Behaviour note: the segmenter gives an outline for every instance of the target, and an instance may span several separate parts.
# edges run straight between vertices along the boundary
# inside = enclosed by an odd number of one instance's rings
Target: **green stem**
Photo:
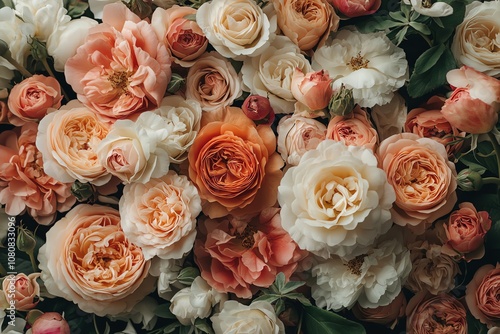
[[[26,78],[30,77],[33,75],[31,73],[13,58],[12,57],[10,54],[10,52],[7,52],[2,56],[10,63]]]
[[[493,135],[491,131],[487,133],[492,143],[496,155],[497,165],[497,169],[498,173],[496,174],[500,173],[500,145],[497,140],[494,134]],[[500,189],[500,184],[499,187]],[[500,174],[499,175],[500,177]],[[484,179],[483,180],[484,182]]]
[[[41,60],[41,61],[44,67],[51,77],[52,77],[57,80],[57,79],[50,67],[45,58]],[[63,96],[67,103],[68,102],[69,102],[68,94],[67,94],[62,86],[61,87],[61,91]]]
[[[300,316],[299,321],[297,328],[297,334],[300,334],[301,333],[301,329],[303,318],[303,313],[305,312],[300,312]],[[304,310],[304,308],[301,309]]]
[[[33,252],[33,251],[29,252],[28,253],[31,263],[32,267],[34,271],[34,272],[38,272],[39,270],[37,265],[36,262]]]
[[[420,36],[427,42],[430,47],[433,47],[433,44],[429,37],[421,33],[420,32]]]
[[[484,184],[494,184],[498,186],[500,189],[500,178],[494,177],[484,177],[486,178],[482,178],[483,185]]]

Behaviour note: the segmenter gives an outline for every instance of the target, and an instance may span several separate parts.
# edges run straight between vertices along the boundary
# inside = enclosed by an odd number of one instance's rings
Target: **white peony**
[[[283,227],[300,247],[324,258],[328,258],[333,255],[352,258],[369,250],[377,237],[388,231],[392,224],[390,210],[395,199],[394,189],[387,181],[386,173],[377,166],[377,159],[370,149],[354,146],[346,146],[341,142],[326,140],[320,143],[315,150],[307,151],[302,157],[298,165],[287,170],[278,189],[278,200],[281,206],[281,219]]]
[[[433,17],[443,17],[448,16],[453,14],[453,7],[447,3],[442,1],[418,0],[403,0],[406,5],[411,5],[414,11],[422,15]]]
[[[339,257],[335,256],[313,267],[311,272],[316,279],[312,286],[312,296],[315,300],[318,307],[330,309],[337,311],[343,308],[351,308],[357,302],[364,308],[374,308],[390,304],[398,295],[411,269],[410,251],[403,246],[401,234],[389,233],[366,253],[358,256],[348,261]]]
[[[395,91],[404,85],[405,81],[409,78],[408,65],[405,53],[402,49],[396,46],[389,40],[384,32],[363,34],[355,30],[344,29],[335,34],[333,39],[329,39],[324,46],[320,47],[312,57],[312,65],[315,70],[326,70],[334,80],[332,85],[335,91],[343,85],[349,89],[353,89],[354,102],[363,107],[372,107],[377,104],[383,105],[391,101]]]
[[[267,49],[270,43],[274,38],[277,27],[277,20],[276,13],[272,10],[272,6],[268,6],[266,14],[253,0],[211,0],[213,1],[203,3],[196,13],[196,21],[203,31],[212,46],[224,57],[239,60],[244,56],[257,56]]]
[[[30,52],[30,45],[27,43],[30,42],[29,36],[33,36],[35,33],[35,26],[31,23],[27,22],[23,22],[20,18],[16,16],[16,12],[10,7],[0,8],[0,25],[3,29],[0,29],[0,40],[6,43],[13,59],[17,61],[20,64],[24,66],[27,58]],[[0,58],[0,68],[1,70],[0,75],[2,79],[10,79],[12,72],[7,71],[7,69],[13,70],[16,68],[1,56]],[[1,88],[6,88],[3,84]]]
[[[312,72],[312,68],[308,60],[300,53],[300,49],[287,37],[283,36],[277,36],[273,42],[261,55],[251,58],[247,58],[244,62],[241,70],[244,90],[257,95],[268,97],[273,108],[276,113],[285,113],[289,114],[294,112],[294,104],[296,101],[291,92],[291,83],[293,74],[296,68],[300,69],[304,73]]]
[[[182,263],[183,259],[161,259],[156,257],[151,260],[151,266],[149,272],[149,274],[155,277],[158,277],[157,288],[157,292],[160,297],[166,300],[170,300],[176,291],[180,289],[183,286],[177,280],[178,275],[182,267]]]

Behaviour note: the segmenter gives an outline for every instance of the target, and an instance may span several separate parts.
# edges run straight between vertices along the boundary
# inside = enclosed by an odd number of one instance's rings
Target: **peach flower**
[[[278,14],[278,25],[282,32],[303,51],[307,51],[313,49],[314,47],[323,45],[330,33],[336,31],[339,25],[340,20],[333,8],[326,0],[273,0],[272,2]]]
[[[356,303],[352,309],[353,314],[357,319],[362,321],[384,325],[393,328],[396,324],[399,318],[403,317],[405,315],[405,311],[407,304],[407,302],[403,292],[400,292],[398,296],[389,304],[385,306],[379,306],[375,308],[365,308],[361,307],[359,303]]]
[[[461,149],[463,141],[452,142],[465,136],[465,132],[460,132],[457,128],[453,127],[446,119],[441,112],[441,109],[446,99],[438,96],[433,96],[424,104],[421,107],[413,109],[408,113],[405,124],[405,132],[415,133],[421,137],[431,138],[445,145],[449,157],[451,157]]]
[[[128,311],[154,289],[154,283],[147,277],[150,263],[144,259],[144,255],[139,247],[131,243],[125,236],[120,226],[120,217],[118,211],[108,206],[81,204],[71,210],[46,233],[46,243],[41,247],[38,255],[39,265],[42,272],[41,277],[49,293],[55,296],[59,296],[78,304],[79,308],[88,313],[94,313],[99,316],[114,315]]]
[[[351,114],[344,116],[335,116],[330,121],[327,128],[326,138],[342,142],[346,145],[361,146],[368,148],[374,151],[378,142],[378,138],[377,131],[370,122],[368,113],[357,105]]]
[[[31,328],[31,334],[69,334],[71,333],[69,325],[65,319],[59,313],[55,312],[48,312],[44,313],[36,319]]]
[[[107,120],[113,122],[117,119],[126,118],[135,113],[156,108],[160,103],[171,77],[171,60],[167,47],[157,37],[151,25],[134,14],[122,3],[114,3],[105,6],[103,14],[103,23],[91,28],[84,44],[77,49],[76,55],[72,57],[66,62],[65,71],[66,80],[77,94],[79,100]]]
[[[450,295],[446,294],[441,294],[434,296],[422,292],[417,294],[409,300],[406,312],[407,317],[406,328],[408,334],[448,333],[459,334],[465,334],[468,332],[465,307],[456,299]]]
[[[328,73],[323,70],[307,73],[303,73],[300,69],[296,68],[292,77],[291,87],[291,91],[295,99],[306,106],[313,111],[321,110],[327,107],[330,101],[333,91],[331,84],[334,79],[329,77]]]
[[[71,183],[77,180],[83,183],[89,182],[98,186],[106,184],[110,180],[111,176],[99,161],[96,152],[97,146],[106,136],[109,131],[109,126],[100,120],[97,115],[78,101],[72,100],[60,109],[45,116],[40,123],[36,143],[43,156],[43,166],[46,173],[59,181]]]
[[[420,138],[417,134],[403,133],[387,138],[381,142],[377,152],[380,165],[386,173],[390,184],[395,188],[396,198],[392,211],[392,217],[395,223],[402,226],[409,226],[415,233],[420,234],[437,219],[451,212],[457,200],[456,190],[457,186],[455,165],[448,160],[448,155],[444,146],[436,141],[428,138]]]
[[[276,150],[276,138],[271,128],[265,125],[256,126],[253,122],[245,116],[241,109],[234,107],[230,107],[213,113],[206,113],[202,119],[202,126],[188,154],[189,168],[189,177],[198,189],[202,200],[203,212],[212,218],[222,217],[230,213],[234,215],[243,215],[259,213],[262,209],[275,205],[277,197],[277,188],[281,179],[283,162]]]
[[[21,126],[27,122],[32,121],[38,121],[44,117],[51,108],[60,108],[62,99],[60,83],[52,77],[48,77],[41,75],[35,75],[24,80],[13,87],[9,95],[8,102],[8,106],[10,111],[15,117],[10,118],[10,122],[17,126]]]
[[[195,20],[188,19],[188,16],[196,16],[197,10],[194,8],[176,5],[166,10],[158,7],[154,12],[152,17],[151,24],[157,35],[159,40],[165,42],[173,56],[178,60],[181,65],[188,65],[185,63],[194,60],[204,53],[208,45],[208,41],[204,33]]]
[[[485,324],[490,328],[496,326],[500,326],[500,302],[498,298],[500,291],[500,264],[497,263],[496,267],[490,264],[485,265],[479,268],[474,275],[473,279],[469,283],[466,288],[465,300],[472,315],[481,322]]]
[[[282,229],[279,208],[268,208],[261,211],[260,215],[248,221],[237,220],[231,217],[217,220],[208,219],[199,225],[199,231],[194,248],[195,260],[201,271],[201,276],[216,290],[220,292],[231,292],[242,298],[250,298],[256,291],[258,287],[269,287],[274,281],[278,272],[283,272],[288,280],[297,267],[297,262],[306,255],[291,238],[287,232]]]
[[[10,123],[8,120],[8,116],[10,116],[13,114],[9,113],[9,111],[8,106],[6,102],[0,100],[0,124],[6,123]]]
[[[381,0],[329,0],[333,7],[339,11],[342,14],[349,18],[370,15],[376,12],[380,8],[381,4]]]
[[[8,276],[3,280],[2,287],[6,302],[10,305],[12,302],[15,307],[15,309],[19,311],[27,311],[35,308],[40,300],[40,287],[36,279],[40,277],[40,273],[32,273],[27,276],[25,273],[20,273],[15,276]],[[14,292],[9,288],[12,286],[14,287]]]
[[[69,210],[76,200],[71,193],[71,183],[62,183],[44,173],[42,155],[35,145],[38,124],[30,122],[12,131],[5,131],[0,134],[0,203],[5,205],[6,214],[14,216],[21,214],[26,210],[39,224],[46,225],[53,223],[57,212],[63,212]]]

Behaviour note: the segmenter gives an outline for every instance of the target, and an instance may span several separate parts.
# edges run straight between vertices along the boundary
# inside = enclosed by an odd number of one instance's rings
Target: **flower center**
[[[118,89],[122,91],[122,93],[126,93],[127,91],[129,74],[125,71],[119,71],[115,72],[107,77],[114,89]]]
[[[345,64],[351,67],[354,71],[358,70],[362,68],[367,68],[369,61],[370,60],[366,60],[362,55],[361,57],[361,52],[358,52],[357,56],[355,57],[351,57],[350,61],[347,63]]]
[[[432,5],[432,0],[423,0],[422,3],[422,7],[426,8],[430,8]]]
[[[347,262],[347,264],[345,264],[348,268],[352,274],[359,276],[361,275],[361,267],[364,262],[364,258],[366,257],[366,254],[362,254],[357,256],[353,259]]]
[[[249,223],[241,233],[237,232],[235,234],[236,238],[241,241],[242,246],[247,249],[248,249],[252,248],[255,242],[254,235],[256,231],[255,227],[251,226]]]

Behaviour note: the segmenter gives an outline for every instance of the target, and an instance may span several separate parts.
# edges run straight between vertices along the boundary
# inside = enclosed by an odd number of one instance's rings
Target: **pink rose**
[[[296,244],[282,227],[278,208],[269,208],[263,210],[260,215],[248,221],[237,220],[229,217],[217,220],[208,219],[199,224],[199,232],[194,246],[195,260],[200,268],[202,277],[216,290],[220,292],[231,292],[242,298],[250,298],[258,287],[269,287],[274,281],[278,272],[283,272],[288,280],[297,267],[297,262],[306,255]]]
[[[459,69],[452,70],[447,73],[447,80],[455,89],[452,94],[446,101],[441,111],[445,118],[455,127],[463,131],[475,134],[487,133],[495,126],[498,120],[498,113],[500,110],[500,80],[499,80],[477,71],[470,67],[464,66]]]
[[[327,139],[331,139],[342,142],[346,145],[351,146],[362,146],[370,149],[374,152],[378,141],[378,137],[376,129],[374,128],[369,119],[367,112],[357,105],[351,114],[344,116],[336,116],[331,119],[328,125],[326,136]]]
[[[370,15],[374,13],[379,9],[381,4],[381,0],[371,0],[367,1],[363,0],[330,0],[334,8],[344,15],[350,18],[361,16]]]
[[[32,121],[37,121],[43,118],[47,113],[50,108],[56,109],[60,107],[62,98],[61,92],[61,88],[57,80],[52,77],[48,77],[41,75],[35,75],[24,80],[13,87],[9,95],[8,102],[9,111],[16,117],[10,117],[9,121],[16,126],[21,126],[27,122]]]
[[[291,87],[291,91],[295,99],[306,106],[313,111],[320,110],[327,107],[333,92],[331,84],[334,79],[329,77],[328,73],[323,70],[305,74],[297,67],[292,77]]]
[[[20,273],[15,276],[8,276],[3,280],[2,287],[5,298],[8,304],[14,303],[16,310],[21,311],[27,311],[35,307],[40,300],[40,287],[36,279],[40,277],[40,273],[31,273],[28,277],[25,273]],[[14,292],[9,288],[14,285]]]
[[[496,326],[500,326],[500,300],[497,298],[500,294],[500,264],[497,263],[496,267],[490,264],[480,267],[475,273],[473,278],[466,287],[466,291],[465,300],[472,315],[490,328]]]
[[[91,28],[84,44],[77,49],[76,55],[72,57],[66,62],[65,71],[66,80],[72,87],[80,101],[110,122],[127,117],[135,113],[156,108],[160,104],[171,77],[171,61],[169,53],[163,42],[158,39],[151,25],[134,14],[123,3],[114,3],[105,6],[103,14],[103,23]]]
[[[33,324],[31,330],[31,334],[70,334],[70,328],[66,320],[59,313],[55,312],[47,312],[38,317]]]

